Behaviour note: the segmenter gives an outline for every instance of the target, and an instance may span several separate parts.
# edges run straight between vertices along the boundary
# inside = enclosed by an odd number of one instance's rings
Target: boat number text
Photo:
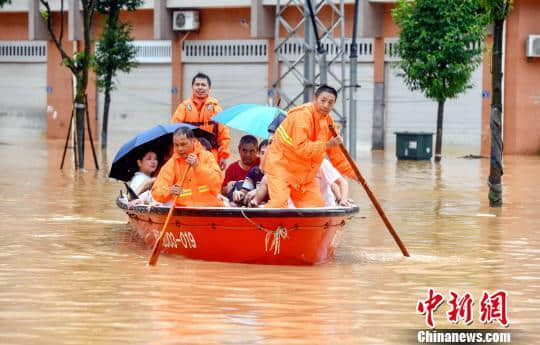
[[[180,244],[185,248],[196,248],[197,246],[196,241],[194,237],[191,232],[180,232],[177,238],[173,232],[165,232],[163,240],[163,246],[166,248],[177,248]]]

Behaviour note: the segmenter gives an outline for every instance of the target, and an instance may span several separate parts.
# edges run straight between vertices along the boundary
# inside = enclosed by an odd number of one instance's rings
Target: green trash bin
[[[399,160],[430,160],[432,156],[433,132],[406,132],[395,132],[396,136],[396,155]]]

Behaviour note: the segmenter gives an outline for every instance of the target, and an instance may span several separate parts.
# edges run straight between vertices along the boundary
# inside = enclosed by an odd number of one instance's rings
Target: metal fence
[[[0,62],[18,62],[22,63],[45,62],[47,61],[47,41],[0,41]]]
[[[188,63],[192,62],[201,63],[231,63],[236,62],[253,63],[268,62],[268,40],[206,40],[204,41],[185,41],[182,48],[182,63]]]

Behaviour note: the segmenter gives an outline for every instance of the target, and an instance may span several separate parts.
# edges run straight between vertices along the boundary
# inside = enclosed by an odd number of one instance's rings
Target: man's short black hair
[[[208,84],[211,88],[211,81],[209,76],[208,75],[201,72],[199,72],[193,77],[192,82],[192,87],[197,79],[205,79],[208,83]]]
[[[254,144],[257,148],[258,144],[258,141],[256,137],[252,135],[246,135],[240,138],[239,147],[240,147],[247,144]]]
[[[185,135],[187,139],[192,139],[194,138],[194,134],[192,129],[188,127],[186,127],[182,126],[184,127],[179,127],[179,128],[175,130],[174,135],[175,136]]]
[[[315,97],[318,97],[321,93],[326,92],[332,94],[336,97],[336,100],[338,94],[336,89],[332,87],[325,84],[323,84],[317,89],[315,93]]]
[[[269,141],[268,139],[264,139],[259,145],[258,149],[260,152],[262,148],[267,146],[269,145]]]

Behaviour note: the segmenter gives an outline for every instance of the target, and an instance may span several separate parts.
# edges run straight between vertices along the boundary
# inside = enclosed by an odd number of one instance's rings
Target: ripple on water
[[[0,180],[0,215],[3,219],[0,235],[0,333],[5,344],[179,344],[399,344],[396,334],[403,330],[425,327],[424,319],[415,310],[417,302],[425,298],[430,287],[446,295],[450,289],[473,294],[477,302],[484,290],[492,292],[502,288],[508,291],[511,326],[534,331],[540,309],[540,241],[540,187],[533,183],[540,168],[540,157],[521,158],[505,157],[504,206],[499,211],[488,208],[485,183],[489,169],[486,161],[472,161],[447,157],[438,166],[431,162],[397,162],[392,154],[362,153],[359,163],[374,193],[412,257],[404,258],[362,188],[351,183],[351,196],[360,203],[361,212],[353,218],[344,233],[335,259],[327,264],[313,267],[267,266],[204,262],[163,255],[155,268],[146,266],[150,250],[134,240],[126,224],[127,217],[115,205],[114,200],[122,185],[107,178],[106,171],[74,173],[69,167],[60,173],[58,166],[63,147],[63,141],[45,141],[41,135],[0,138],[0,155],[4,158]],[[109,158],[123,143],[111,140]],[[441,325],[447,326],[442,308],[437,315]],[[25,183],[14,183],[14,176]]]

